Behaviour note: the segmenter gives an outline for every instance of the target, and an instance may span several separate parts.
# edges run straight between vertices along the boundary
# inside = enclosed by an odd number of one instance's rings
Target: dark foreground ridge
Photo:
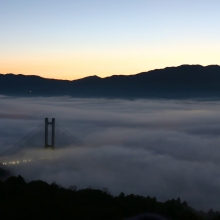
[[[211,99],[220,99],[220,66],[216,65],[212,65],[204,67],[199,65],[183,65],[178,67],[170,67],[163,69],[159,69],[128,76],[122,75],[115,75],[110,77],[102,78],[95,76],[88,77],[81,79],[72,81],[64,80],[47,79],[36,76],[31,76],[8,74],[0,74],[0,95],[19,96],[25,96],[29,97],[38,96],[63,96],[65,95],[73,97],[84,98],[120,98],[131,99],[142,98],[177,99],[196,98]]]
[[[163,220],[167,219],[174,220],[216,220],[220,218],[219,212],[215,212],[211,210],[207,213],[197,212],[190,207],[185,201],[181,202],[180,198],[169,200],[163,203],[162,202],[158,202],[156,198],[139,196],[134,194],[126,195],[122,192],[117,196],[112,196],[106,188],[102,190],[93,189],[89,188],[85,189],[77,190],[76,186],[72,186],[67,189],[55,183],[49,184],[46,182],[39,180],[26,183],[24,179],[20,176],[17,177],[11,176],[3,182],[0,180],[0,217],[2,220],[7,219],[37,219],[54,219],[95,220],[151,220]]]

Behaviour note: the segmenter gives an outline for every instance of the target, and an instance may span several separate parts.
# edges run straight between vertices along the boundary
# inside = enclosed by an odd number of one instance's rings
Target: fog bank
[[[67,97],[43,98],[20,98],[16,99],[2,96],[0,104],[0,154],[35,128],[44,122],[45,117],[55,117],[57,122],[63,126],[68,133],[80,140],[82,144],[78,146],[74,145],[62,150],[57,145],[55,151],[46,151],[42,149],[25,151],[23,158],[29,158],[35,161],[9,167],[15,175],[21,174],[28,181],[40,179],[50,182],[54,181],[66,187],[74,184],[79,188],[93,187],[101,189],[107,187],[114,196],[122,191],[128,194],[132,193],[147,196],[154,196],[160,201],[179,197],[195,208],[207,210],[211,208],[219,211],[220,203],[219,199],[220,195],[220,151],[219,147],[220,139],[220,102],[177,101],[121,100],[91,99],[74,99]]]

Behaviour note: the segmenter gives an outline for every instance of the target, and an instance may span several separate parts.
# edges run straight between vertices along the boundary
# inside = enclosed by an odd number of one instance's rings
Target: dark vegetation
[[[5,170],[0,167],[0,182],[2,179],[2,181],[6,179],[10,176],[11,176],[10,172],[7,170]]]
[[[126,196],[123,192],[116,196],[112,196],[107,189],[100,190],[88,188],[79,190],[74,186],[72,186],[67,189],[55,183],[49,184],[41,180],[33,181],[26,183],[24,179],[19,175],[18,177],[12,176],[5,180],[4,182],[0,181],[0,219],[54,219],[52,220],[61,219],[88,220],[121,220],[134,215],[142,213],[156,213],[171,220],[198,220],[209,219],[215,220],[220,219],[219,213],[211,210],[207,213],[201,212],[197,212],[190,207],[186,202],[182,202],[180,198],[169,200],[163,203],[156,200],[158,199],[147,196],[145,197],[131,194]]]
[[[92,76],[77,80],[70,81],[66,80],[61,80],[47,79],[36,76],[29,76],[9,74],[0,74],[0,94],[12,96],[25,96],[29,97],[38,96],[61,96],[66,95],[74,97],[99,98],[103,97],[108,98],[123,98],[127,99],[144,98],[184,99],[188,98],[203,99],[220,99],[220,66],[213,65],[205,67],[198,65],[183,65],[178,67],[170,67],[163,69],[159,69],[128,76],[120,75],[103,78]]]

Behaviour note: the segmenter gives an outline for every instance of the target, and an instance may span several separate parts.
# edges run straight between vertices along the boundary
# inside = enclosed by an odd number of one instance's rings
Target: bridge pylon
[[[45,149],[52,148],[50,149],[55,149],[55,117],[54,119],[53,117],[51,122],[48,121],[48,118],[45,118]],[[51,126],[51,138],[50,136],[51,141],[49,145],[48,140],[48,129],[50,124]]]

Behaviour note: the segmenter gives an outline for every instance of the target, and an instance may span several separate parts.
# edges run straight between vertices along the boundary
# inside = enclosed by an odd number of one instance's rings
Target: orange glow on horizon
[[[25,59],[22,57],[6,57],[0,61],[0,73],[4,74],[9,73],[29,75],[37,75],[45,78],[49,78],[69,80],[73,80],[89,76],[96,75],[100,77],[105,77],[113,75],[130,75],[171,66],[177,66],[185,64],[199,64],[204,66],[216,64],[220,65],[220,48],[216,47],[214,51],[208,48],[204,48],[200,52],[197,47],[193,48],[170,48],[166,48],[157,48],[153,51],[150,47],[150,51],[146,50],[142,50],[135,53],[135,49],[127,51],[122,49],[120,52],[112,51],[106,53],[103,51],[86,53],[86,52],[75,54],[69,54],[63,57],[55,56],[50,56],[50,54],[46,54],[42,57],[38,56],[30,56]]]

